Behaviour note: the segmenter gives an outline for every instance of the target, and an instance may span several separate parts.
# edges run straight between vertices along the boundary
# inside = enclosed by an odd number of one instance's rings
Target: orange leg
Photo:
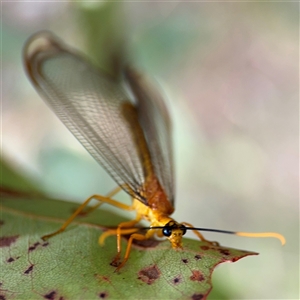
[[[137,240],[146,240],[147,238],[146,236],[141,234],[135,233],[133,233],[130,237],[128,241],[128,242],[125,255],[123,260],[121,264],[117,267],[115,271],[118,271],[124,266],[127,261],[129,257],[132,243],[134,239]]]
[[[113,235],[118,235],[119,243],[122,235],[126,235],[131,234],[130,238],[129,238],[124,258],[121,264],[117,267],[115,271],[119,270],[124,266],[128,259],[130,254],[131,248],[132,243],[134,239],[139,240],[146,240],[152,237],[158,231],[154,230],[148,230],[148,231],[145,235],[137,233],[135,232],[139,231],[139,228],[123,228],[122,230],[121,226],[125,227],[125,225],[129,226],[130,225],[131,226],[138,222],[139,218],[137,217],[135,220],[128,222],[121,223],[117,229],[115,229],[109,230],[103,233],[99,238],[99,243],[102,247],[103,245],[105,240],[108,236]],[[121,251],[121,248],[118,248],[118,253],[114,260],[113,260],[112,264],[116,263],[119,259]]]
[[[116,235],[117,237],[117,254],[112,262],[115,263],[119,260],[121,253],[121,239],[122,235],[130,234],[135,232],[139,230],[138,228],[133,228],[141,219],[141,215],[137,215],[135,219],[131,221],[123,222],[118,225],[117,229],[111,230],[109,230],[105,232],[100,236],[98,241],[101,246],[103,245],[106,238],[111,235]]]
[[[117,229],[111,229],[107,231],[103,233],[102,233],[98,240],[99,245],[102,246],[104,245],[104,242],[108,236],[115,235],[117,235]],[[140,229],[137,227],[135,228],[121,229],[120,233],[121,237],[123,235],[128,235],[136,232]]]
[[[110,198],[98,195],[94,195],[90,197],[85,201],[85,202],[80,205],[77,209],[61,227],[60,229],[50,234],[46,235],[45,235],[41,238],[44,240],[50,239],[49,238],[58,234],[64,231],[67,227],[74,219],[86,206],[92,199],[98,200],[101,203],[99,204],[106,203],[124,210],[129,210],[127,211],[133,210],[132,206],[126,205]],[[109,196],[113,195],[119,191],[119,189],[116,189],[110,193]]]
[[[124,228],[131,228],[137,224],[141,219],[140,215],[137,215],[136,219],[131,221],[125,222],[123,222],[118,225],[117,232],[117,249],[118,253],[117,256],[119,256],[121,252],[121,235],[122,237],[121,230],[122,226]]]
[[[206,240],[202,234],[198,231],[196,230],[192,230],[194,234],[198,236],[201,241],[210,243],[211,244],[215,246],[219,246],[219,243],[214,241],[210,241]],[[193,227],[190,223],[184,222],[181,224],[185,225],[189,227]]]
[[[87,214],[93,211],[103,204],[105,202],[101,201],[98,201],[100,202],[95,205],[90,207],[85,210],[84,213]],[[106,198],[110,198],[114,196],[116,194],[121,191],[121,187],[119,186],[118,186],[105,196]]]

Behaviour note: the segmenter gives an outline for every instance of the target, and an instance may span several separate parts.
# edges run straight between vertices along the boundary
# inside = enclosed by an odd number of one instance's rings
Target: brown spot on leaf
[[[204,299],[204,298],[203,294],[193,294],[191,298],[193,300],[200,300]]]
[[[12,236],[2,237],[0,239],[0,247],[8,247],[15,242],[16,242],[16,241],[19,236],[20,235],[14,235],[16,236]]]
[[[54,300],[55,300],[56,292],[57,291],[51,291],[51,292],[45,295],[44,296],[45,299]]]
[[[202,273],[203,272],[201,272],[198,270],[192,270],[192,276],[191,274],[190,278],[192,281],[196,281],[200,282],[204,280],[205,279]]]
[[[161,272],[160,271],[156,265],[154,265],[143,269],[139,271],[138,276],[139,274],[138,279],[139,279],[146,283],[150,285],[156,281],[160,276]]]
[[[28,249],[28,252],[35,250],[35,247],[34,246],[30,246]]]
[[[41,243],[37,242],[36,243],[28,248],[28,252],[34,251],[40,244]]]
[[[45,242],[41,245],[44,247],[48,246],[49,244],[49,242]]]
[[[193,257],[197,260],[200,260],[202,258],[201,255],[198,254]]]
[[[120,266],[121,262],[120,261],[120,253],[118,253],[114,258],[110,264],[111,266],[116,267]]]
[[[200,248],[203,250],[209,250],[211,248],[208,246],[201,246]]]
[[[181,283],[182,281],[182,279],[180,275],[177,276],[172,280],[173,284],[177,285]]]
[[[188,263],[188,259],[182,259],[182,262],[186,264]]]
[[[5,222],[2,220],[0,220],[0,226],[4,225]]]
[[[7,259],[7,262],[10,263],[16,260],[12,257],[11,257]]]
[[[0,300],[6,300],[5,296],[4,295],[0,295]]]
[[[102,292],[99,294],[99,298],[104,299],[108,297],[108,293],[106,292]]]
[[[26,275],[32,272],[34,265],[31,265],[31,267],[30,265],[28,269],[24,271],[24,275],[25,273]]]
[[[222,254],[226,256],[230,255],[230,251],[227,249],[218,249],[218,251]]]
[[[110,279],[109,278],[109,277],[98,274],[94,274],[94,276],[97,280],[102,281],[109,283],[111,283]]]
[[[110,283],[110,279],[106,276],[102,276],[102,280],[106,282]]]
[[[9,257],[7,260],[8,263],[14,262],[14,261],[19,259],[21,257],[19,256],[18,256],[14,258],[13,257]],[[1,287],[1,282],[0,285]]]
[[[121,263],[115,260],[114,260],[109,264],[114,267],[118,267]]]

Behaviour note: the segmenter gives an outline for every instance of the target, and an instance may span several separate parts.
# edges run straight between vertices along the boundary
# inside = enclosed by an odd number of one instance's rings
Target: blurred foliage
[[[1,186],[7,188],[7,191],[12,190],[17,190],[21,192],[34,192],[38,191],[35,184],[30,181],[20,174],[15,169],[14,171],[10,165],[5,161],[4,162],[3,157],[0,161],[1,178],[0,181]]]
[[[116,2],[105,2],[101,4],[92,3],[90,8],[85,6],[90,4],[85,4],[79,3],[76,5],[78,17],[78,21],[80,25],[80,30],[83,34],[82,35],[86,49],[95,62],[98,67],[114,76],[118,76],[121,70],[121,67],[124,62],[126,51],[124,40],[126,40],[127,28],[126,20],[121,12],[121,6]]]

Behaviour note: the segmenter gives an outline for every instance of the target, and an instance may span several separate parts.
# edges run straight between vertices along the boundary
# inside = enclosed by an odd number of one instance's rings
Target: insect
[[[94,208],[106,203],[127,211],[136,211],[136,216],[134,220],[119,224],[116,229],[112,229],[105,232],[99,237],[99,243],[103,244],[106,238],[111,235],[117,235],[117,254],[114,260],[117,270],[123,267],[129,257],[133,240],[145,240],[155,236],[167,238],[175,249],[182,248],[182,238],[187,230],[192,230],[200,240],[208,242],[199,231],[209,231],[253,237],[275,237],[285,243],[284,237],[277,233],[253,233],[197,228],[186,222],[179,223],[170,217],[174,210],[174,187],[171,138],[171,121],[162,97],[156,88],[144,77],[131,68],[125,68],[124,73],[126,88],[119,82],[95,68],[77,51],[67,46],[58,38],[49,32],[40,32],[30,37],[24,48],[24,57],[25,69],[35,88],[60,119],[95,159],[99,163],[103,166],[119,186],[106,196],[94,195],[88,198],[62,226],[59,230],[41,237],[47,239],[65,230],[72,221],[88,204],[93,199],[100,201]],[[111,198],[122,189],[132,198],[132,205],[122,204]],[[123,260],[119,263],[121,255],[121,235],[130,235]],[[139,232],[140,228],[136,226],[142,219],[149,221],[151,226],[144,228],[144,233]]]

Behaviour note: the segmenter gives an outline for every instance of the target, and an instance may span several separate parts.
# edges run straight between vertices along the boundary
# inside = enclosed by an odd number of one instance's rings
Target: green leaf
[[[15,172],[11,171],[9,167],[2,163],[2,183],[9,187],[1,187],[0,244],[1,255],[0,294],[0,299],[93,299],[205,299],[211,290],[211,277],[215,266],[223,262],[232,262],[249,255],[255,255],[256,253],[214,246],[197,240],[183,239],[184,250],[174,250],[168,241],[160,242],[155,241],[137,242],[133,244],[129,259],[125,266],[117,273],[111,263],[116,254],[116,237],[107,238],[105,245],[100,247],[97,241],[102,232],[109,227],[114,227],[125,219],[101,208],[85,216],[80,216],[62,233],[53,237],[47,242],[42,241],[40,237],[57,230],[78,206],[78,204],[48,198],[39,193],[32,183]],[[127,242],[125,238],[122,242],[123,254]],[[16,186],[20,186],[21,191],[15,191]]]
[[[1,254],[1,290],[0,295],[6,299],[14,298],[21,299],[81,299],[205,299],[211,289],[211,278],[214,267],[223,262],[232,262],[248,255],[252,255],[256,253],[214,246],[196,240],[184,239],[184,250],[173,250],[168,241],[160,242],[137,243],[133,245],[129,260],[123,268],[117,273],[114,267],[110,265],[116,253],[116,237],[107,238],[105,245],[101,248],[96,241],[106,227],[114,226],[124,219],[109,212],[101,209],[93,212],[87,217],[79,217],[68,227],[66,231],[44,242],[39,238],[43,235],[57,230],[79,204],[30,196],[13,195],[2,199],[1,218],[1,236],[0,240]],[[122,242],[122,250],[127,246],[125,238]]]

